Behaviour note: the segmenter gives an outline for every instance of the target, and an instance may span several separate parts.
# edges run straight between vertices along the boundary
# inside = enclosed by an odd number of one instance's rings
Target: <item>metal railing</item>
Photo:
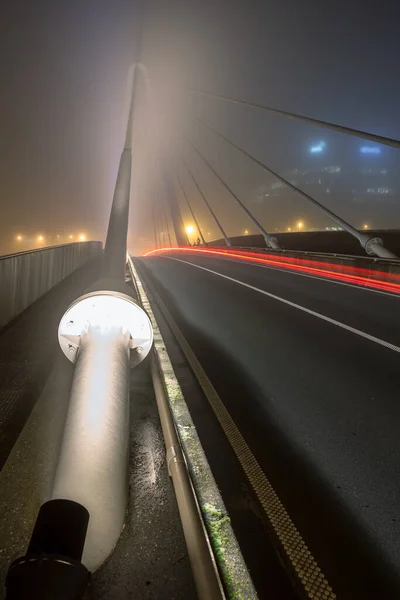
[[[212,510],[220,515],[227,515],[222,498],[209,466],[183,394],[173,368],[164,339],[155,316],[146,290],[147,284],[129,257],[128,264],[140,303],[151,319],[154,329],[154,349],[152,354],[151,373],[165,444],[168,469],[173,484],[187,549],[197,593],[199,600],[217,600],[225,598],[222,582],[230,589],[229,597],[253,600],[257,597],[254,587],[229,520],[228,518],[223,527],[223,535],[217,541],[208,510],[212,502]],[[156,302],[165,320],[164,307],[160,307],[162,302],[159,297]],[[219,547],[213,559],[211,547]],[[185,435],[180,434],[184,429]]]
[[[51,247],[2,256],[0,258],[0,328],[73,272],[92,259],[101,255],[102,249],[101,241],[89,241]]]

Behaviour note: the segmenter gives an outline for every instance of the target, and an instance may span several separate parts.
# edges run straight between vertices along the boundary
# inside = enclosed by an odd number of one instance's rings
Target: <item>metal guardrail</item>
[[[373,279],[379,272],[379,278],[389,282],[391,281],[397,283],[400,276],[400,260],[391,258],[383,258],[371,256],[362,256],[337,253],[333,253],[286,249],[274,249],[254,247],[236,246],[231,249],[245,252],[249,252],[263,256],[267,255],[279,258],[280,256],[285,261],[292,261],[299,264],[307,258],[310,267],[312,262],[316,264],[325,264],[324,268],[331,271],[344,272],[355,275],[360,274],[364,277]],[[223,253],[228,251],[224,246],[218,249]]]
[[[0,257],[0,327],[7,323],[71,273],[93,258],[100,255],[102,251],[102,244],[98,241],[89,241],[44,248]]]
[[[164,437],[169,472],[172,479],[194,579],[199,600],[211,600],[221,598],[256,600],[257,595],[233,530],[228,513],[212,473],[173,367],[161,332],[156,319],[143,281],[131,258],[128,258],[128,265],[140,304],[146,311],[152,322],[154,334],[154,349],[151,366],[153,383]],[[157,297],[156,303],[161,309],[161,299]],[[214,562],[218,565],[219,577],[214,567]],[[220,576],[225,589],[220,586]],[[207,538],[210,544],[208,549]]]
[[[176,430],[169,407],[163,379],[160,373],[159,357],[153,353],[151,365],[151,373],[166,449],[168,468],[173,484],[192,571],[199,600],[220,600],[225,597],[209,547],[209,544],[203,523],[200,516],[194,492]]]
[[[308,250],[299,250],[283,248],[276,248],[274,249],[255,246],[235,246],[231,246],[233,250],[238,250],[255,252],[261,254],[291,255],[300,257],[305,256],[315,258],[339,259],[349,263],[356,261],[362,263],[368,264],[371,263],[379,265],[392,265],[397,268],[400,268],[400,259],[396,258],[385,258],[373,256],[361,255],[345,254],[337,252],[310,251]],[[214,246],[209,241],[207,244],[210,248],[217,248],[222,251],[230,250],[223,247]]]
[[[179,385],[172,370],[172,366],[168,369],[165,364],[170,362],[165,344],[138,273],[130,257],[128,257],[128,266],[138,301],[151,320],[154,333],[154,349],[151,359],[151,372],[153,384],[165,445],[168,470],[172,480],[194,580],[199,600],[220,600],[225,597],[212,554],[195,493],[176,428],[176,424],[170,409],[170,397],[166,384],[167,376],[171,385],[178,389]]]

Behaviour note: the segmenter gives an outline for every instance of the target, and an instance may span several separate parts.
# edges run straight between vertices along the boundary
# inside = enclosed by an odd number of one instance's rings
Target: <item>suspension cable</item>
[[[153,225],[154,231],[155,247],[158,248],[159,248],[158,240],[157,237],[156,218],[154,205],[153,203],[152,207]]]
[[[159,197],[159,201],[162,211],[164,215],[164,219],[167,233],[169,243],[169,247],[172,247],[171,238],[169,229],[169,225],[167,217],[166,206],[165,202]],[[164,199],[165,201],[165,197],[164,195]]]
[[[183,196],[187,204],[198,231],[203,243],[203,245],[207,246],[207,243],[202,232],[194,212],[190,203],[182,182],[180,178],[178,173],[176,171],[176,178],[179,186],[181,190]]]
[[[278,249],[281,248],[276,238],[268,233],[242,202],[232,189],[220,175],[203,154],[186,136],[185,139],[201,158],[214,175],[220,182],[234,199],[241,209],[256,227],[264,237],[267,247]]]
[[[158,236],[160,247],[161,249],[164,245],[162,239],[162,235],[163,235],[161,218],[160,213],[160,209],[157,200],[154,200],[154,202],[156,218],[158,232]]]
[[[226,245],[230,247],[231,243],[218,218],[211,207],[199,185],[194,175],[187,162],[182,157],[182,161],[186,168],[199,193],[209,210],[218,228],[221,232],[224,238]]]
[[[348,135],[365,139],[374,142],[397,148],[400,148],[400,141],[395,139],[386,137],[339,125],[325,121],[273,108],[268,106],[233,98],[227,96],[205,92],[194,89],[187,90],[191,94],[206,96],[212,98],[217,99],[236,104],[247,106],[258,109],[264,110],[277,115],[323,127],[338,132]]]
[[[233,142],[201,119],[189,112],[191,118],[197,121],[234,148],[243,154],[267,172],[282,182],[308,202],[312,204],[334,221],[340,225],[346,231],[358,239],[363,248],[370,254],[374,254],[386,258],[397,258],[397,256],[385,248],[380,238],[372,238],[368,235],[361,232],[345,221],[326,207],[320,203],[311,196],[268,167],[263,163]]]

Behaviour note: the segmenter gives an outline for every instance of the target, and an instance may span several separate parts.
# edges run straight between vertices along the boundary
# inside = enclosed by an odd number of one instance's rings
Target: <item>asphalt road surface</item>
[[[202,256],[180,251],[146,258],[140,261],[151,283],[157,288],[266,474],[270,479],[288,511],[341,598],[400,598],[400,477],[400,325],[399,321],[400,297],[279,269],[221,257]]]

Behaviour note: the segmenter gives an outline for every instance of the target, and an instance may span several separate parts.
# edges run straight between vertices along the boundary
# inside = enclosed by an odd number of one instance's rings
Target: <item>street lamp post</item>
[[[96,570],[107,558],[114,548],[122,530],[125,519],[128,495],[129,394],[129,368],[136,365],[144,359],[151,349],[153,337],[152,327],[148,316],[132,297],[132,290],[125,282],[126,248],[130,192],[132,129],[136,79],[133,66],[130,73],[131,78],[129,111],[124,148],[121,157],[112,205],[104,255],[103,276],[89,292],[79,298],[68,308],[59,325],[59,342],[64,353],[75,366],[67,415],[50,500],[42,505],[26,555],[11,564],[7,577],[7,596],[10,600],[30,598],[77,600],[83,597],[90,572]]]

